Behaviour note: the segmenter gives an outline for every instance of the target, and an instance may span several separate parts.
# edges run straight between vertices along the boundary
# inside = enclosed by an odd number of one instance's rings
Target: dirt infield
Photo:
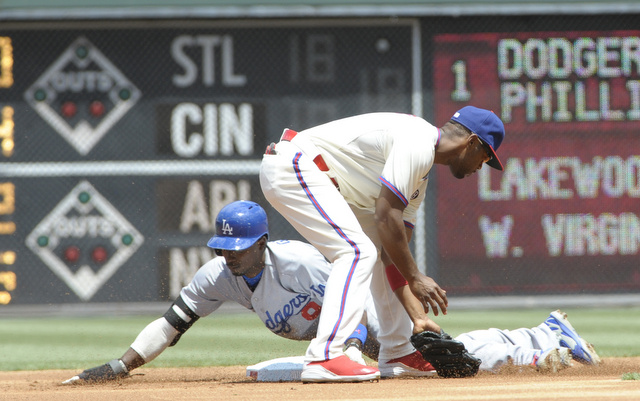
[[[259,383],[246,376],[244,366],[195,368],[141,368],[135,371],[132,378],[110,383],[83,385],[63,385],[59,383],[79,372],[63,370],[37,371],[0,372],[0,400],[44,400],[59,401],[95,400],[100,401],[133,400],[137,401],[158,400],[176,401],[183,400],[315,400],[436,400],[440,401],[485,400],[538,400],[543,399],[640,401],[640,380],[621,380],[623,374],[631,372],[640,372],[640,358],[606,358],[600,367],[577,365],[556,374],[541,374],[529,368],[523,369],[508,368],[499,374],[481,373],[477,377],[462,379],[391,379],[367,383],[322,384],[282,383]]]

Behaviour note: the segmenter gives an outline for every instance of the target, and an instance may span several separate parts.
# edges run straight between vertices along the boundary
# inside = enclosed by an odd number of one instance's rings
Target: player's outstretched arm
[[[137,354],[133,349],[129,348],[120,359],[115,359],[99,366],[85,370],[79,374],[63,382],[63,384],[68,384],[76,382],[93,382],[108,381],[128,377],[130,371],[145,364],[144,359]]]
[[[435,322],[428,317],[421,302],[415,297],[407,285],[405,285],[396,289],[394,293],[404,307],[413,323],[413,335],[425,331],[430,331],[440,333],[442,328]]]
[[[143,329],[129,349],[123,354],[121,358],[112,360],[102,365],[84,370],[83,372],[63,382],[63,384],[97,382],[115,380],[127,377],[132,370],[141,366],[149,362],[162,353],[174,340],[179,332],[173,328],[164,317],[162,317],[152,322]]]
[[[143,329],[129,348],[120,359],[115,359],[99,366],[85,370],[81,373],[63,382],[63,384],[108,381],[128,377],[130,371],[151,361],[163,352],[167,347],[175,345],[181,336],[199,318],[185,304],[179,296],[166,313],[160,318],[152,322]]]
[[[385,268],[385,272],[390,286],[395,295],[398,299],[409,316],[413,324],[413,335],[425,331],[431,331],[439,333],[441,329],[439,325],[429,318],[422,303],[417,299],[408,286],[408,282],[392,262],[383,248],[381,254],[381,259]],[[410,233],[406,235],[410,238]]]

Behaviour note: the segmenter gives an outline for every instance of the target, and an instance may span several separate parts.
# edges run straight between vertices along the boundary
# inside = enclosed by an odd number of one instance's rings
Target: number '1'
[[[455,82],[455,88],[451,95],[452,100],[457,101],[467,101],[471,99],[471,94],[467,88],[467,71],[466,64],[463,60],[458,60],[454,62],[451,68],[454,74]]]

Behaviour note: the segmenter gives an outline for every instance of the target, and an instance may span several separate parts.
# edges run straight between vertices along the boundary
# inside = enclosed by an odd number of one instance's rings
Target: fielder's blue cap
[[[491,111],[471,106],[466,106],[456,112],[450,119],[456,121],[474,133],[488,146],[491,159],[486,164],[498,170],[505,170],[496,153],[504,138],[505,134],[504,124],[496,114]]]
[[[268,234],[268,222],[266,213],[262,207],[255,202],[242,200],[230,203],[221,209],[216,218],[216,233],[208,242],[208,246],[215,249],[224,250],[237,251],[247,249],[263,236]]]

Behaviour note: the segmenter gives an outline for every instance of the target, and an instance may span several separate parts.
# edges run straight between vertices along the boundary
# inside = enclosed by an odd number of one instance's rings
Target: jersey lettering
[[[311,321],[314,320],[319,317],[321,309],[321,306],[320,306],[316,303],[314,301],[310,301],[302,310],[301,312],[301,316],[307,320]]]
[[[316,286],[311,284],[310,289],[320,297],[324,297],[325,285],[321,284],[320,283],[316,289]]]
[[[288,333],[291,331],[291,327],[288,323],[288,319],[292,316],[299,313],[305,307],[310,296],[305,294],[298,294],[282,306],[282,308],[272,313],[265,311],[266,317],[265,324],[274,334],[284,333]]]

